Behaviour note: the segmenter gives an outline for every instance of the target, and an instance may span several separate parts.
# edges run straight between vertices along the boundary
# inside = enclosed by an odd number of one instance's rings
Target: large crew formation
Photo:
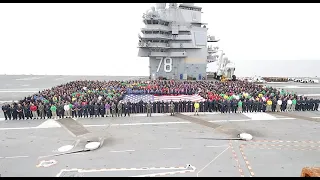
[[[319,106],[319,99],[309,99],[306,97],[299,97],[294,93],[244,81],[231,81],[227,82],[209,81],[163,81],[159,80],[151,81],[74,81],[49,89],[44,90],[14,103],[3,105],[2,110],[4,114],[5,120],[12,120],[56,118],[68,117],[83,118],[129,116],[136,113],[147,113],[148,117],[153,113],[168,113],[172,114],[181,112],[213,112],[229,113],[258,112],[302,111],[317,111]],[[202,100],[193,101],[189,99],[178,100],[173,97],[174,101],[167,99],[167,101],[156,101],[142,98],[138,101],[131,101],[125,98],[126,95],[133,95],[137,97],[147,95],[160,97],[165,95],[175,97],[178,95],[193,95],[195,94],[201,95]]]

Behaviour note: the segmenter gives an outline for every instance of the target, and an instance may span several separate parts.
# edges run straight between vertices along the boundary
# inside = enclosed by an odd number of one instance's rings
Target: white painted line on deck
[[[281,87],[276,87],[274,88],[285,89],[320,89],[320,86],[285,86]]]
[[[56,80],[54,81],[64,80],[66,78],[57,78],[53,80]]]
[[[171,115],[167,113],[154,113],[150,115],[152,116],[150,117],[161,117]],[[131,114],[132,117],[147,117],[147,114],[146,113],[143,113],[139,114]]]
[[[0,130],[22,130],[35,129],[39,129],[36,127],[19,127],[17,128],[0,128]]]
[[[224,145],[214,146],[215,145],[211,146],[204,146],[208,148],[213,148],[224,147],[228,147],[230,145],[226,144],[228,145]]]
[[[16,79],[14,80],[20,81],[24,81],[35,80],[43,78],[44,77],[31,77],[29,78],[22,78]]]
[[[188,124],[192,122],[181,122],[177,121],[175,122],[165,122],[149,123],[136,123],[120,124],[111,124],[111,126],[132,126],[147,125],[160,125],[175,124]]]
[[[159,148],[162,150],[179,150],[183,149],[178,147],[176,148]]]
[[[145,167],[141,168],[115,168],[105,169],[107,168],[99,169],[80,169],[76,168],[70,169],[61,169],[59,173],[55,176],[58,177],[60,177],[63,172],[67,172],[76,171],[80,173],[84,173],[101,172],[107,172],[124,171],[144,171],[161,170],[185,170],[188,168],[184,167]],[[195,170],[195,167],[193,166],[189,166],[194,170]]]
[[[300,94],[297,96],[302,96],[311,97],[316,96],[320,96],[320,94]]]
[[[27,87],[31,85],[28,84],[27,84],[20,85],[23,87]]]
[[[291,82],[265,82],[268,84],[282,84],[289,83]]]
[[[19,102],[17,101],[19,100],[7,100],[5,101],[0,101],[0,104],[5,103]]]
[[[30,156],[11,156],[9,157],[0,157],[0,159],[12,159],[23,158],[27,158]]]
[[[213,162],[219,157],[226,151],[231,147],[228,147],[224,150],[214,158],[205,166],[200,170],[197,172],[197,177],[199,177],[199,173],[201,172]]]
[[[122,150],[120,151],[108,151],[111,152],[134,152],[136,150]]]
[[[103,127],[110,126],[114,127],[123,126],[132,126],[151,125],[160,125],[179,124],[191,124],[191,122],[176,121],[174,122],[167,122],[147,123],[136,123],[116,124],[111,124],[89,125],[82,125],[85,127]],[[19,130],[36,129],[51,128],[55,128],[62,127],[56,122],[53,121],[55,120],[49,120],[36,127],[27,127],[7,128],[0,128],[0,130]],[[285,120],[292,120],[297,118],[291,118],[287,117],[289,118],[285,118],[267,119],[248,119],[228,120],[217,120],[207,121],[210,122],[214,123],[217,122],[238,122],[257,121],[266,121]]]
[[[8,90],[0,90],[0,93],[32,93],[40,91],[38,90],[14,90],[16,91]]]
[[[320,116],[316,116],[318,117],[310,117],[315,119],[320,118]]]
[[[297,118],[291,118],[287,117],[289,118],[284,118],[268,119],[245,119],[229,120],[216,120],[208,121],[213,123],[216,122],[239,122],[254,121],[268,121],[283,120],[292,120]]]

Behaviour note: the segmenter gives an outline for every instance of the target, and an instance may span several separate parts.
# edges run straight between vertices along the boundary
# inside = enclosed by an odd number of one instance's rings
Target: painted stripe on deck
[[[116,124],[106,124],[86,125],[82,125],[85,127],[105,127],[109,126],[113,127],[118,126],[132,126],[151,125],[159,125],[178,124],[191,124],[191,122],[181,121],[177,121],[173,122],[165,122],[145,123],[136,123]],[[8,128],[0,128],[0,130],[16,130],[35,129],[52,128],[56,128],[61,127],[55,120],[48,120],[45,122],[36,127],[28,127]],[[207,121],[210,122],[236,122],[255,121],[259,121],[278,120],[286,120],[297,119],[295,118],[278,118],[276,119],[248,119],[228,120],[219,120]]]

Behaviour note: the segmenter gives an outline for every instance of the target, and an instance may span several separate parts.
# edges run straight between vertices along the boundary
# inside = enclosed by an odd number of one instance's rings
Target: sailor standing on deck
[[[200,115],[198,114],[200,105],[197,100],[194,104],[194,112],[195,114],[193,115]]]
[[[237,104],[237,111],[240,113],[244,112],[243,111],[242,105],[243,105],[242,101],[240,99]]]
[[[45,108],[43,104],[41,102],[39,105],[39,113],[40,119],[45,119],[45,109],[43,108]]]
[[[282,104],[282,100],[280,99],[278,99],[277,102],[276,108],[276,112],[280,112],[282,110],[280,108]]]
[[[273,98],[272,103],[272,107],[271,105],[272,111],[273,112],[277,111],[276,110],[277,102],[276,98]]]
[[[99,117],[99,105],[96,103],[95,102],[93,106],[94,110],[94,115],[95,117]]]
[[[8,119],[10,120],[11,118],[12,117],[8,115],[8,107],[5,103],[2,107],[2,110],[4,114],[5,120],[9,120]],[[9,119],[9,117],[10,117],[10,118]]]
[[[302,97],[300,103],[301,101],[301,110],[304,111],[306,110],[306,106],[305,108],[306,104],[306,100],[305,102],[306,98],[304,100]]]
[[[320,100],[319,99],[315,99],[315,105],[314,110],[317,111],[318,111]]]
[[[291,105],[292,107],[292,101],[293,100],[289,99],[288,98],[287,103],[286,111],[291,111],[292,109]]]
[[[55,105],[53,103],[50,108],[50,109],[52,116],[53,119],[57,119],[57,109]]]
[[[65,114],[64,114],[66,118],[70,118],[70,113],[69,115],[70,109],[70,107],[68,103],[65,103],[64,108],[63,106],[64,110]]]
[[[290,111],[295,111],[296,110],[296,106],[297,102],[295,97],[294,99],[293,97]]]
[[[122,102],[119,102],[117,107],[118,109],[118,117],[120,117],[120,114],[122,118],[122,108],[123,106]]]
[[[182,103],[181,98],[178,103],[178,111],[176,112],[182,112]]]
[[[102,101],[99,107],[99,112],[101,117],[104,117],[105,113],[105,105]]]
[[[266,112],[271,112],[272,111],[271,107],[272,109],[272,101],[273,100],[269,99],[268,98],[266,108]]]
[[[111,106],[112,112],[111,113],[112,117],[115,116],[116,117],[117,116],[116,111],[116,106],[114,102],[113,101]]]
[[[31,120],[31,113],[29,104],[24,104],[23,107],[24,111],[24,115],[25,119],[29,119],[30,118]]]
[[[88,118],[89,108],[87,104],[88,103],[84,103],[83,108],[82,106],[83,110],[83,116],[84,118]]]
[[[151,110],[152,106],[150,101],[149,101],[146,106],[147,112],[147,117],[149,117],[150,116],[151,118]]]
[[[170,106],[170,115],[173,116],[174,116],[175,106],[173,102],[174,101],[171,101]]]
[[[129,118],[130,116],[130,106],[129,102],[128,102],[124,104],[124,114],[125,118],[127,114]]]
[[[37,108],[37,106],[33,104],[31,104],[30,109],[32,113],[33,119],[38,119]]]
[[[52,115],[50,110],[50,106],[51,105],[47,104],[45,106],[45,113],[47,118],[50,119],[52,118]]]
[[[18,104],[17,111],[19,119],[19,120],[23,120],[24,118],[23,109],[21,105],[22,104]]]
[[[105,107],[106,114],[105,114],[107,118],[111,113],[110,112],[110,106],[109,102],[106,102]]]
[[[13,120],[17,120],[17,116],[18,114],[17,110],[17,106],[15,102],[12,106],[11,104],[12,116]]]

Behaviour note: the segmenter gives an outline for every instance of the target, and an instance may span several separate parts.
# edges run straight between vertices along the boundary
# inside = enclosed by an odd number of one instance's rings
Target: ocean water
[[[261,76],[290,77],[320,77],[320,60],[277,60],[279,61],[273,60],[268,61],[266,60],[261,60],[253,61],[255,60],[242,61],[234,61],[236,69],[235,70],[235,75],[239,77]],[[217,67],[217,65],[213,63],[208,65],[208,71],[214,71]]]

